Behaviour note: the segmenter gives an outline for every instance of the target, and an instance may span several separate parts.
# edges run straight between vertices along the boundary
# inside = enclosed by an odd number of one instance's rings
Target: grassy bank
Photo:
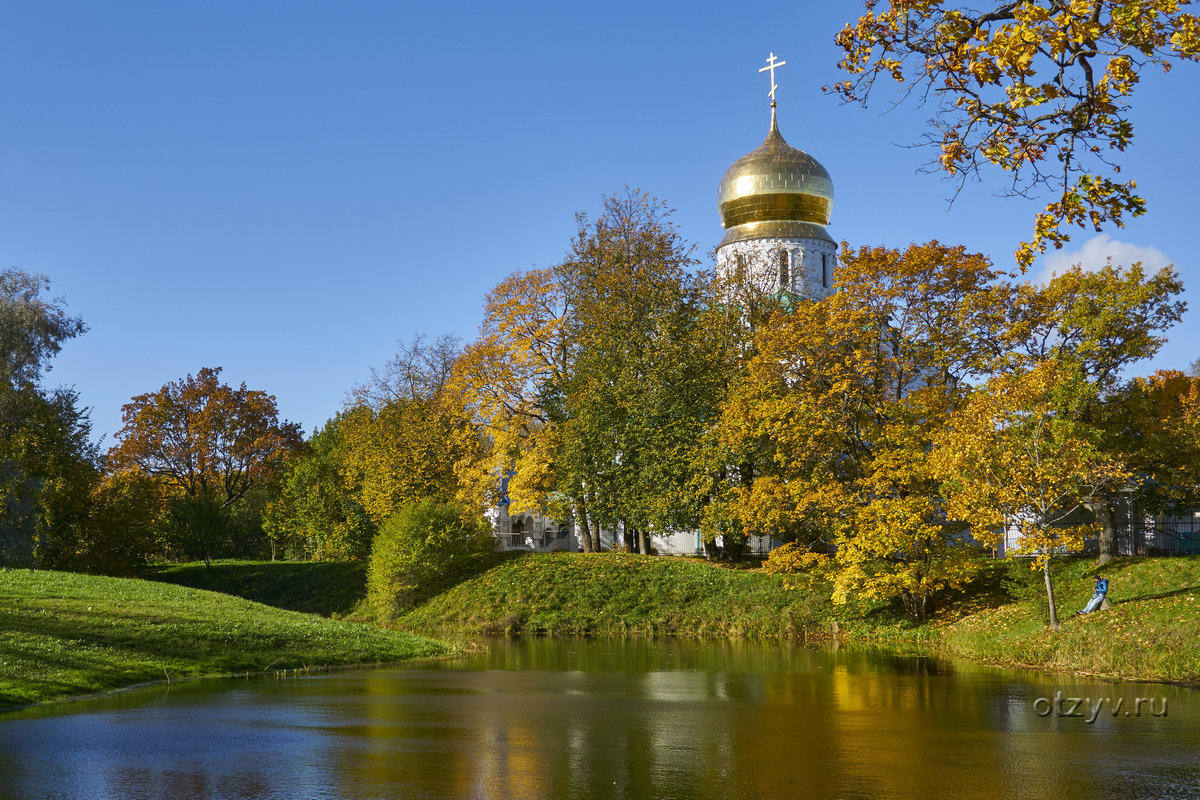
[[[555,635],[637,635],[785,637],[814,641],[830,637],[836,625],[840,639],[898,650],[942,653],[987,663],[1096,674],[1121,678],[1200,682],[1200,557],[1120,559],[1103,572],[1111,580],[1112,609],[1081,618],[1071,616],[1091,595],[1095,563],[1087,559],[1058,559],[1053,569],[1063,628],[1049,631],[1041,576],[1020,560],[988,562],[979,580],[959,595],[940,599],[935,618],[918,626],[910,622],[893,603],[879,602],[832,606],[828,586],[818,581],[773,576],[751,569],[732,570],[696,560],[616,554],[487,554],[446,580],[447,589],[396,622],[399,627],[429,632],[473,635],[512,632]],[[202,564],[163,568],[155,577],[217,588],[283,606],[315,601],[330,613],[346,613],[362,590],[362,565],[225,563],[206,571]]]
[[[834,606],[828,601],[828,587],[748,570],[729,570],[697,561],[618,554],[527,554],[506,560],[442,593],[400,620],[402,626],[431,632],[451,630],[470,634],[516,632],[556,635],[658,635],[828,638],[835,629],[842,641],[942,653],[987,663],[1104,675],[1116,678],[1200,682],[1200,557],[1120,559],[1103,572],[1111,581],[1112,609],[1084,617],[1072,616],[1091,596],[1095,563],[1085,559],[1064,559],[1055,564],[1054,575],[1063,627],[1057,631],[1049,630],[1041,573],[1029,571],[1025,561],[989,562],[979,580],[958,596],[944,599],[937,617],[917,626],[893,605],[879,602]]]
[[[521,632],[554,635],[644,635],[800,637],[820,624],[820,600],[808,594],[788,589],[781,578],[752,571],[723,569],[692,560],[612,553],[590,554],[521,554],[500,561],[486,571],[469,577],[411,612],[398,622],[402,627],[427,631],[453,631],[477,634]]]
[[[1103,569],[1103,575],[1109,579],[1112,608],[1083,617],[1072,616],[1091,596],[1095,563],[1089,560],[1066,560],[1054,570],[1062,628],[1054,632],[1047,627],[1048,613],[1040,579],[1023,590],[1016,590],[1017,598],[953,621],[931,626],[942,646],[952,654],[988,663],[1028,666],[1130,679],[1200,682],[1200,557],[1190,557],[1120,559]]]
[[[366,562],[284,562],[225,560],[207,566],[202,562],[146,566],[139,571],[138,577],[233,595],[278,608],[335,617],[347,616],[366,592]]]
[[[445,654],[444,644],[406,634],[272,608],[233,596],[142,580],[108,578],[46,571],[0,571],[0,708],[104,691],[150,681],[299,668],[397,661]]]

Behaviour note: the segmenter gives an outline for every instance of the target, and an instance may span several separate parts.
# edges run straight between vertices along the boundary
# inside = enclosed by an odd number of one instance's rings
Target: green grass
[[[1050,631],[1040,573],[1029,571],[1025,561],[987,562],[980,578],[964,591],[941,600],[936,618],[918,626],[908,621],[895,603],[871,600],[834,607],[822,582],[767,575],[755,569],[728,569],[698,560],[618,554],[491,553],[474,558],[430,591],[444,590],[392,625],[439,634],[476,635],[519,632],[551,635],[775,637],[827,640],[836,622],[842,640],[898,651],[939,653],[990,663],[1148,680],[1200,682],[1200,557],[1120,559],[1105,570],[1115,608],[1078,619],[1070,615],[1091,595],[1094,561],[1062,558],[1053,566],[1063,629]],[[0,575],[0,705],[60,697],[173,676],[232,673],[338,663],[391,661],[443,652],[427,642],[406,650],[414,640],[375,628],[286,613],[220,595],[151,582],[14,572]],[[209,570],[199,563],[154,569],[154,579],[214,588],[274,605],[337,615],[353,612],[363,592],[364,564],[218,562]]]
[[[199,562],[150,566],[140,569],[138,577],[229,594],[279,608],[336,617],[348,615],[365,593],[366,577],[366,562],[283,562],[226,560],[214,562],[210,568]]]
[[[110,578],[46,571],[0,571],[0,708],[53,700],[165,679],[368,663],[378,663],[439,656],[447,653],[447,645],[412,635],[273,608],[229,595],[143,580]]]
[[[519,632],[554,635],[645,635],[800,637],[817,628],[821,603],[806,593],[788,589],[782,578],[753,571],[724,569],[694,560],[612,553],[564,554],[515,554],[495,561],[491,568],[470,576],[400,619],[398,624],[415,630],[480,634]]]
[[[978,580],[964,591],[942,600],[938,616],[918,626],[907,619],[896,604],[878,601],[831,605],[827,586],[814,582],[811,589],[788,588],[790,581],[756,571],[729,570],[695,560],[607,554],[514,554],[467,578],[399,620],[399,624],[416,630],[476,634],[515,632],[556,635],[656,635],[827,638],[835,622],[842,640],[896,650],[940,653],[992,664],[1094,674],[1126,679],[1200,682],[1200,557],[1120,559],[1102,571],[1110,580],[1113,609],[1078,618],[1072,614],[1091,597],[1095,562],[1085,559],[1060,559],[1053,568],[1062,629],[1050,631],[1041,574],[1027,569],[1027,561],[988,562]]]
[[[1200,682],[1200,556],[1120,559],[1100,570],[1110,581],[1109,597],[1114,607],[1083,617],[1072,616],[1091,596],[1096,564],[1088,559],[1061,560],[1053,571],[1062,630],[1049,630],[1045,594],[1038,574],[1016,600],[970,614],[950,624],[935,627],[943,648],[952,654],[983,662],[1103,675],[1117,678],[1189,682]]]

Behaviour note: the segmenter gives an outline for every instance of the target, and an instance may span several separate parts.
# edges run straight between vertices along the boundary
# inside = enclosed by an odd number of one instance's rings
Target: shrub
[[[491,550],[494,544],[487,521],[481,516],[472,515],[461,505],[430,500],[420,500],[406,505],[382,524],[373,545],[367,580],[367,599],[373,613],[386,620],[392,619],[439,592],[458,568],[477,554]]]

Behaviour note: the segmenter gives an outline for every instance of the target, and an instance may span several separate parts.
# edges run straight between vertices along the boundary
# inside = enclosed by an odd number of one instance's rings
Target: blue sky
[[[935,238],[985,252],[1003,265],[1030,228],[1036,203],[996,197],[1004,176],[971,187],[948,209],[949,184],[920,171],[931,154],[913,148],[927,110],[845,107],[820,88],[838,79],[833,35],[862,8],[858,1],[733,7],[730,3],[607,3],[185,2],[16,2],[0,5],[0,109],[0,265],[47,274],[57,295],[91,327],[56,358],[49,382],[75,386],[91,411],[97,438],[118,431],[122,403],[205,366],[222,366],[225,380],[274,393],[282,414],[310,431],[340,409],[348,391],[414,333],[475,335],[486,290],[515,270],[554,263],[567,251],[576,211],[597,212],[602,195],[635,185],[669,202],[682,233],[705,259],[721,238],[715,191],[725,167],[763,141],[769,120],[767,77],[757,72],[771,50],[788,63],[777,74],[780,128],[788,142],[817,156],[833,176],[836,198],[830,232],[838,240],[898,247]],[[1200,68],[1183,64],[1168,76],[1149,75],[1135,98],[1136,145],[1124,162],[1150,204],[1148,215],[1095,241],[1087,230],[1037,271],[1108,253],[1174,263],[1189,287],[1200,282],[1196,252],[1194,133],[1200,126]],[[1185,368],[1199,355],[1200,324],[1192,311],[1157,358],[1140,369]]]

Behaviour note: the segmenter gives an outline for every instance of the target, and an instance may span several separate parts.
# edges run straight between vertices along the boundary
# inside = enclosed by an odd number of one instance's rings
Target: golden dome
[[[773,116],[771,128],[763,144],[734,163],[722,177],[718,192],[718,204],[723,226],[727,232],[722,244],[748,239],[769,237],[792,238],[815,238],[833,241],[823,227],[830,221],[833,199],[833,185],[828,173],[820,163],[810,155],[787,144],[779,132]]]

